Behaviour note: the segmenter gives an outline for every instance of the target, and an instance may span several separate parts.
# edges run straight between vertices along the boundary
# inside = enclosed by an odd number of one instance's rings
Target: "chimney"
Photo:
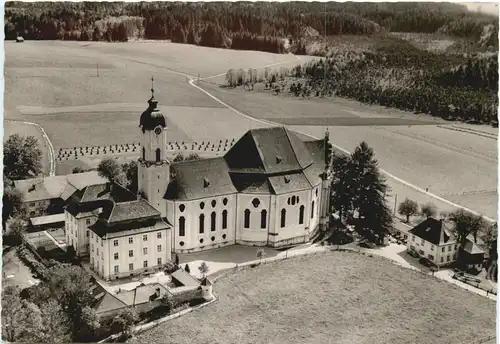
[[[136,195],[136,199],[139,200],[142,198],[141,195],[142,194],[138,191]]]
[[[160,294],[160,289],[158,286],[156,289],[155,295],[158,299],[159,298],[161,293]]]

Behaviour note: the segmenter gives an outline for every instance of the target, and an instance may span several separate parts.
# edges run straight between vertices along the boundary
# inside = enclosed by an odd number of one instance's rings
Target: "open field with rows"
[[[214,286],[214,291],[219,299],[214,304],[163,324],[143,333],[132,339],[133,343],[156,343],[160,339],[175,343],[259,343],[265,338],[266,343],[331,343],[348,344],[417,343],[421,344],[468,343],[495,334],[495,301],[467,292],[442,280],[401,267],[379,257],[369,257],[347,252],[333,252],[315,256],[295,258],[239,272],[220,279]]]
[[[462,124],[458,125],[424,115],[418,115],[394,109],[364,105],[354,101],[343,99],[300,99],[283,96],[275,96],[267,92],[250,92],[239,89],[224,89],[208,83],[203,83],[203,88],[226,103],[255,118],[278,123],[290,124],[291,128],[305,134],[322,137],[327,126],[334,144],[351,151],[363,140],[373,147],[381,167],[393,175],[438,195],[495,219],[497,211],[497,144],[498,128],[495,135],[492,128]],[[414,191],[406,192],[401,184],[392,180],[388,180],[394,194],[398,193],[398,201],[402,200],[406,197],[425,200]],[[440,210],[454,210],[448,206],[443,206]],[[453,130],[455,126],[466,129],[463,131]],[[368,122],[363,126],[358,124],[364,120]],[[433,201],[436,205],[441,206],[441,202]]]
[[[400,178],[431,192],[494,218],[497,207],[496,192],[497,178],[496,138],[437,127],[456,125],[442,120],[378,106],[370,106],[346,99],[300,99],[283,96],[274,96],[268,92],[250,92],[239,89],[223,89],[218,86],[228,69],[259,67],[285,62],[274,67],[292,67],[298,62],[305,62],[315,57],[280,55],[258,52],[234,51],[160,42],[115,43],[73,42],[26,42],[22,44],[7,42],[5,72],[5,117],[37,122],[43,126],[55,149],[128,143],[139,140],[138,120],[150,95],[151,75],[155,75],[155,96],[159,101],[160,108],[166,115],[169,128],[169,141],[194,141],[238,138],[249,129],[269,126],[266,122],[260,122],[240,115],[188,84],[186,74],[203,77],[222,75],[200,82],[201,87],[230,106],[252,117],[290,126],[298,131],[317,137],[323,137],[325,126],[329,127],[333,143],[350,151],[364,139],[374,148],[382,168]],[[407,197],[423,202],[432,201],[443,210],[455,209],[391,179],[392,197],[397,196],[399,201]],[[461,125],[467,128],[482,129],[478,126]],[[491,128],[483,129],[494,134]],[[95,162],[84,162],[88,166]]]

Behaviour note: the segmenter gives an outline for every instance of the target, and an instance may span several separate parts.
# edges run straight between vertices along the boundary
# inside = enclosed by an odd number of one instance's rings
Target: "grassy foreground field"
[[[326,343],[355,344],[417,343],[421,344],[458,343],[468,343],[495,333],[495,302],[463,290],[448,283],[393,264],[381,258],[364,256],[353,253],[334,252],[317,256],[296,258],[240,272],[221,279],[213,286],[219,300],[212,305],[163,324],[132,339],[133,343],[226,343]]]

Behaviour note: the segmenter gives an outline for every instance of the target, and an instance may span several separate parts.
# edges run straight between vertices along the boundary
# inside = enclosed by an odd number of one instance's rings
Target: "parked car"
[[[432,268],[437,268],[437,265],[428,259],[424,257],[423,257],[419,259],[419,263],[427,267]]]
[[[376,246],[376,245],[370,242],[366,241],[363,241],[359,243],[359,246],[365,248],[375,248]]]
[[[407,253],[411,256],[415,258],[418,258],[419,257],[418,253],[412,250],[408,250]]]

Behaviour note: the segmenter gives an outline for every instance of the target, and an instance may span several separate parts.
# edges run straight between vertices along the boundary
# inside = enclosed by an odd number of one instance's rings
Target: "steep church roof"
[[[170,166],[172,177],[165,196],[166,199],[189,200],[218,196],[239,192],[246,193],[273,194],[280,194],[308,189],[321,182],[321,174],[324,170],[325,165],[324,156],[324,140],[304,142],[293,132],[283,127],[274,127],[250,130],[242,136],[224,157],[180,162],[175,163]]]
[[[224,159],[220,157],[218,158],[213,158],[173,163],[170,168],[172,180],[167,189],[166,198],[171,199],[186,200],[217,196],[219,195],[235,193],[236,189],[233,184],[229,175],[229,169]]]
[[[231,172],[261,173],[272,174],[297,171],[301,171],[313,163],[313,159],[310,152],[307,148],[302,140],[294,133],[283,127],[253,129],[249,131],[239,140],[236,143],[224,157],[229,167]]]

